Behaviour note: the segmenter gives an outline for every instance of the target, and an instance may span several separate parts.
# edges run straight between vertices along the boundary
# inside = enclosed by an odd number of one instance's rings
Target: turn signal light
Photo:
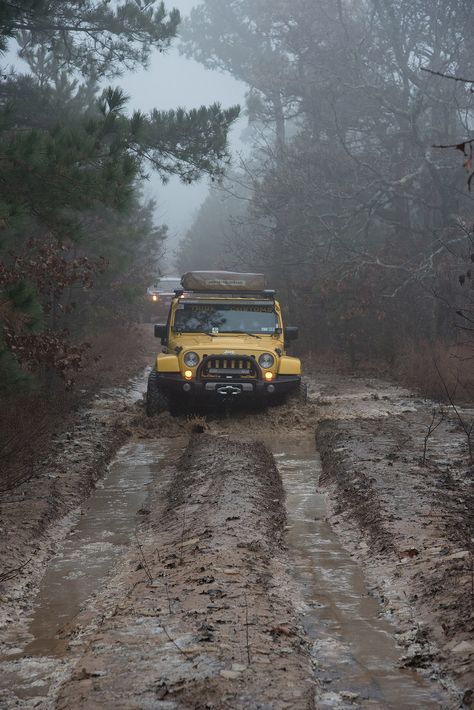
[[[265,378],[265,380],[270,381],[273,379],[273,373],[271,372],[266,372],[264,376]]]
[[[190,370],[186,370],[184,373],[184,377],[189,380],[192,379],[193,375],[192,371]]]

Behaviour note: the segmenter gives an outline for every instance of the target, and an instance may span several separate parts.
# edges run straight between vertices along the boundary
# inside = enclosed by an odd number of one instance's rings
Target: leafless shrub
[[[426,460],[427,448],[429,439],[437,428],[441,425],[445,418],[445,411],[441,408],[433,408],[432,413],[432,418],[428,428],[428,430],[424,438],[424,443],[423,454],[421,462],[421,465],[426,466]]]
[[[462,416],[461,411],[454,401],[454,397],[447,385],[440,371],[436,362],[435,361],[435,366],[446,396],[451,406],[466,437],[469,456],[469,462],[472,466],[473,462],[472,435],[474,428],[474,419],[469,420]]]

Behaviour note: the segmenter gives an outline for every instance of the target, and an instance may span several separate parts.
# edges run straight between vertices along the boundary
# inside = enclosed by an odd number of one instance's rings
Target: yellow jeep
[[[268,404],[280,402],[292,394],[301,399],[306,400],[306,389],[301,380],[301,364],[298,358],[288,356],[285,351],[288,342],[297,338],[297,327],[284,327],[281,310],[274,291],[266,290],[263,275],[226,272],[190,272],[181,277],[182,289],[176,290],[170,308],[167,323],[155,325],[155,336],[161,338],[162,352],[157,355],[155,365],[149,377],[146,400],[146,411],[149,417],[166,410],[174,411],[222,403],[246,401]]]

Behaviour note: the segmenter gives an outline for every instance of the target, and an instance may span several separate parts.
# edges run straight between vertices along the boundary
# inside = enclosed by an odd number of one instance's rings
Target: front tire
[[[148,380],[146,399],[146,413],[148,417],[153,417],[169,409],[169,402],[168,398],[159,387],[157,371],[153,370],[150,374]]]
[[[288,397],[288,401],[293,402],[304,405],[307,404],[308,396],[307,384],[302,380],[300,380],[297,387],[295,389]]]

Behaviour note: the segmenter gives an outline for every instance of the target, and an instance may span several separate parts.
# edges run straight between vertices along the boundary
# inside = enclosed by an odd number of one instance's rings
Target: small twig
[[[14,490],[33,479],[34,477],[38,477],[39,474],[35,471],[34,471],[25,478],[19,478],[15,481],[8,485],[4,488],[0,489],[0,495]]]
[[[26,562],[19,566],[19,567],[8,570],[6,572],[0,573],[0,583],[7,581],[14,578],[18,574],[31,562],[32,558],[29,558]]]
[[[186,522],[186,514],[187,502],[186,500],[184,504],[183,519],[183,524],[181,533],[180,546],[180,553],[179,564],[182,565],[183,563],[183,546],[185,530]]]
[[[171,599],[169,593],[169,588],[167,580],[165,580],[165,587],[167,599],[168,601],[169,613],[172,614],[172,608]]]
[[[468,79],[451,74],[432,70],[426,67],[420,67],[421,71],[428,73],[432,75],[462,83],[474,85],[474,79]]]
[[[153,577],[149,566],[144,554],[143,549],[138,537],[137,533],[135,531],[135,535],[139,551],[141,562],[147,576],[149,582],[152,583],[153,581]]]
[[[473,543],[471,539],[469,548],[470,562],[471,584],[471,610],[474,609],[474,554]]]
[[[435,420],[438,412],[434,408],[432,414],[432,419],[428,428],[427,434],[424,438],[424,446],[422,460],[421,465],[426,465],[426,457],[428,441],[430,437],[434,432],[441,424],[444,420],[445,414],[443,410],[439,411],[440,416],[440,420],[435,424]]]
[[[169,640],[186,659],[186,660],[191,661],[194,656],[194,655],[190,657],[186,651],[179,646],[176,642],[171,636],[166,628],[162,623],[161,625],[165,634]]]
[[[250,644],[249,639],[249,632],[248,611],[248,607],[246,594],[244,592],[245,612],[245,616],[246,638],[246,644],[247,658],[248,666],[252,665],[251,664]]]

